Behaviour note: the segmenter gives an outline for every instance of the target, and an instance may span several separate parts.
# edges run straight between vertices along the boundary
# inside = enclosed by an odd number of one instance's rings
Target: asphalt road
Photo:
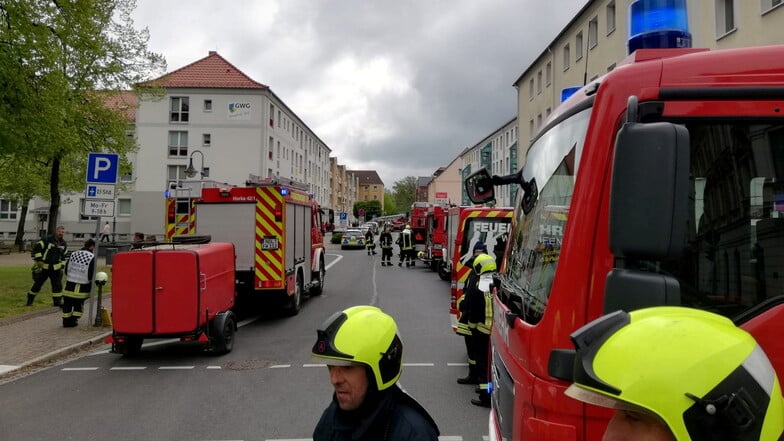
[[[488,410],[471,405],[472,387],[459,385],[454,380],[467,372],[464,342],[451,332],[449,318],[449,283],[440,280],[437,274],[420,266],[414,268],[380,267],[380,255],[370,257],[363,251],[328,250],[327,281],[323,296],[306,300],[298,316],[290,317],[266,316],[246,319],[237,334],[233,352],[223,356],[206,355],[197,344],[157,340],[146,341],[140,356],[129,358],[101,351],[0,386],[0,425],[3,439],[28,440],[46,439],[103,440],[309,440],[316,422],[332,396],[325,367],[311,361],[310,350],[315,338],[315,329],[332,313],[356,304],[377,305],[396,318],[404,345],[404,371],[399,383],[428,409],[441,429],[442,440],[486,440]]]

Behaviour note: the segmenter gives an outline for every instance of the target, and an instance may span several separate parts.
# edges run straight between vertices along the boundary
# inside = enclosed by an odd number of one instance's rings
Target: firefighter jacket
[[[375,248],[374,237],[373,233],[369,228],[366,234],[365,233],[365,238],[366,248]]]
[[[411,230],[409,229],[404,229],[400,234],[397,239],[397,243],[400,247],[400,249],[404,251],[411,250],[414,248],[412,239]]]
[[[395,384],[382,392],[370,391],[375,385],[370,385],[363,404],[357,409],[352,411],[344,411],[339,408],[334,395],[331,403],[322,415],[313,433],[313,441],[437,441],[439,433],[436,423],[424,408]]]
[[[459,318],[456,332],[460,335],[468,336],[472,335],[472,328],[469,324],[469,302],[466,301],[468,291],[477,285],[478,279],[478,275],[473,270],[470,271],[463,288],[463,295],[457,300],[457,307],[460,312],[460,316]],[[473,266],[474,257],[472,257],[464,264],[469,267]]]
[[[387,249],[388,248],[392,248],[393,242],[392,236],[391,233],[387,232],[382,232],[379,237],[379,240],[381,248]]]
[[[468,327],[473,330],[486,334],[490,334],[492,328],[493,318],[493,309],[491,289],[489,288],[484,292],[480,287],[480,276],[475,274],[472,270],[470,278],[474,277],[475,283],[467,283],[464,292],[464,299],[461,305],[461,310],[467,318]],[[485,274],[486,277],[491,277],[491,274]]]
[[[95,263],[94,254],[85,247],[72,253],[69,258],[65,268],[66,284],[63,295],[67,297],[85,299],[89,297],[92,285],[91,280]]]
[[[66,242],[62,239],[57,239],[54,235],[41,239],[33,245],[32,253],[32,257],[34,261],[38,266],[51,271],[57,271],[62,270],[65,265],[65,258],[67,247]]]

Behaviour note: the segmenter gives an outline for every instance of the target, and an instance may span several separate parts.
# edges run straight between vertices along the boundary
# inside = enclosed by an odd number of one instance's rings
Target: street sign
[[[85,195],[86,199],[109,200],[115,200],[115,185],[99,184],[89,184],[86,191]]]
[[[346,212],[343,212],[339,213],[339,218],[342,222],[343,221],[347,220],[347,214]]]
[[[115,202],[113,201],[97,200],[85,200],[84,205],[84,211],[82,214],[85,216],[91,216],[114,217]]]
[[[105,153],[89,153],[88,158],[86,183],[112,184],[116,184],[117,180],[119,165],[119,157],[117,154]]]

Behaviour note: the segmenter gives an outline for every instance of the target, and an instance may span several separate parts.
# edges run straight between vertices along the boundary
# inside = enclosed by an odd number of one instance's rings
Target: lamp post
[[[98,290],[97,295],[96,316],[95,318],[94,327],[99,327],[103,326],[102,311],[102,290],[108,279],[108,275],[102,271],[96,274],[95,279],[95,284]]]
[[[184,170],[186,177],[190,178],[194,177],[198,173],[200,173],[200,178],[205,178],[206,172],[204,166],[204,157],[203,153],[199,150],[195,150],[190,154],[188,167]],[[199,172],[194,168],[193,161],[193,154],[199,153],[201,157],[201,166]]]

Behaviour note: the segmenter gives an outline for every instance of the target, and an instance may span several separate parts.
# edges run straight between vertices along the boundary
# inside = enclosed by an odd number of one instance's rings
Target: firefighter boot
[[[490,394],[484,391],[479,393],[479,397],[471,400],[471,403],[474,405],[487,408],[491,407],[490,398]]]
[[[35,294],[29,293],[27,293],[27,299],[26,306],[32,306],[35,299]]]

